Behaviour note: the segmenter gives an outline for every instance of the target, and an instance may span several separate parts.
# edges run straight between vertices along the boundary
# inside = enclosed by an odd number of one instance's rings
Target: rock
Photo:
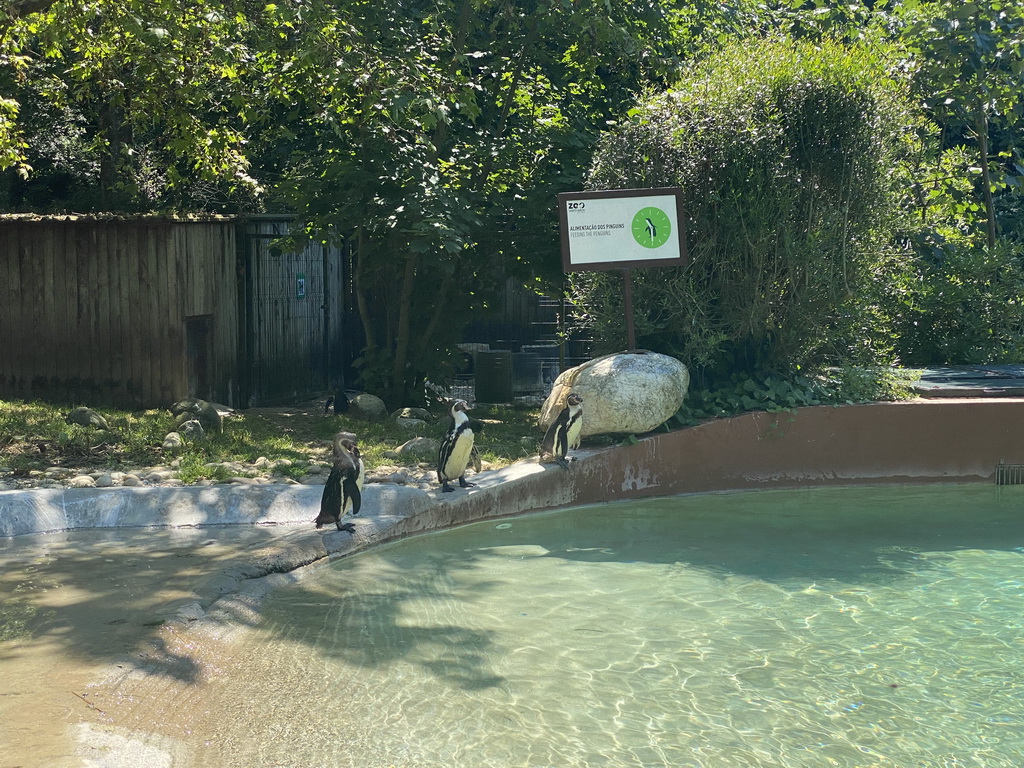
[[[397,449],[397,453],[401,456],[422,456],[428,458],[436,458],[440,445],[439,441],[431,438],[421,437],[416,437],[406,442]]]
[[[326,485],[327,477],[320,475],[307,475],[302,478],[301,483],[303,485],[311,486],[320,485]]]
[[[349,417],[365,421],[384,421],[388,416],[387,408],[384,402],[379,398],[371,394],[363,393],[354,397],[350,402],[348,414]]]
[[[180,427],[189,421],[194,420],[200,422],[206,433],[219,434],[223,431],[223,419],[220,412],[216,406],[204,400],[191,400],[191,405],[176,416],[176,424]],[[187,401],[181,401],[176,406]]]
[[[66,422],[86,426],[91,426],[98,427],[102,429],[108,429],[107,423],[104,417],[98,413],[88,408],[82,407],[78,407],[71,411],[66,417]]]
[[[421,427],[426,427],[427,423],[421,419],[405,418],[397,418],[395,421],[396,425],[406,429],[413,430],[419,429]]]
[[[121,485],[128,487],[136,487],[142,485],[142,480],[136,475],[132,473],[127,473],[121,479]]]
[[[178,430],[179,434],[184,438],[190,440],[199,440],[205,438],[205,431],[202,424],[197,420],[193,419],[185,421],[179,425]]]
[[[91,477],[87,475],[79,475],[72,478],[68,481],[68,487],[75,488],[79,488],[94,487],[96,484],[95,480]]]
[[[582,436],[601,434],[636,434],[648,432],[656,428],[676,413],[683,403],[689,384],[689,374],[686,366],[674,358],[652,352],[631,352],[610,355],[592,360],[564,372],[558,376],[541,412],[540,425],[545,431],[561,410],[570,391],[583,397],[583,419]]]
[[[109,474],[101,474],[94,479],[96,487],[100,487],[104,488],[109,487],[113,487],[115,484],[113,477]]]
[[[176,452],[182,450],[184,447],[184,440],[179,432],[170,432],[165,437],[162,444],[162,450],[170,452]]]
[[[426,409],[414,407],[405,407],[397,410],[389,415],[389,419],[395,421],[402,419],[414,419],[423,421],[429,423],[434,420],[433,415]]]
[[[175,416],[188,412],[200,401],[196,398],[186,398],[177,402],[170,407],[170,412]]]

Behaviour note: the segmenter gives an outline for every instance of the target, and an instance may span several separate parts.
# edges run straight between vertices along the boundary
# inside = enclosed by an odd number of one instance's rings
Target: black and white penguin
[[[464,400],[455,400],[449,411],[454,422],[440,445],[437,466],[437,476],[443,493],[455,490],[449,484],[450,480],[458,479],[460,487],[465,488],[475,485],[465,480],[465,473],[474,451],[474,433],[470,425],[470,419],[466,412],[470,409]]]
[[[540,453],[542,461],[553,460],[564,468],[568,470],[568,462],[575,459],[565,457],[569,450],[574,450],[579,447],[582,428],[582,399],[577,393],[570,393],[566,400],[566,405],[549,427],[542,441]]]
[[[324,415],[330,414],[331,410],[336,414],[348,413],[350,403],[345,391],[339,390],[336,394],[327,398],[324,407]]]
[[[348,432],[339,432],[335,437],[333,446],[334,462],[322,496],[320,512],[314,523],[318,529],[327,524],[334,523],[338,529],[354,533],[354,524],[340,522],[346,514],[358,515],[361,507],[361,495],[365,477],[365,468],[358,449],[355,435]]]

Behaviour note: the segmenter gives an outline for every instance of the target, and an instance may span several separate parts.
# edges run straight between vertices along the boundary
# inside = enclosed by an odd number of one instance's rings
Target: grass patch
[[[169,411],[153,410],[134,412],[103,408],[94,409],[106,418],[108,430],[65,423],[65,417],[72,407],[39,402],[0,400],[0,465],[19,475],[56,466],[88,470],[100,469],[123,470],[165,465],[177,457],[179,478],[187,484],[202,479],[225,480],[232,475],[220,462],[253,462],[262,457],[274,462],[288,460],[275,473],[301,480],[310,463],[329,464],[330,445],[335,433],[342,430],[356,433],[368,469],[383,464],[412,464],[416,459],[398,459],[388,455],[412,437],[421,436],[442,439],[450,420],[442,415],[435,422],[411,429],[388,423],[367,423],[341,415],[323,415],[320,404],[285,408],[256,408],[233,413],[224,418],[224,433],[188,443],[179,454],[165,453],[161,447],[167,433],[175,430],[175,421]],[[537,453],[541,435],[536,425],[539,409],[480,405],[470,415],[483,424],[476,437],[482,458],[497,468]]]

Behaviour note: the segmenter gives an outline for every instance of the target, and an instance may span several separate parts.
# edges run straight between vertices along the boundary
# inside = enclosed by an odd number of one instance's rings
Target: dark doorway
[[[199,315],[185,318],[187,371],[189,396],[209,400],[212,395],[211,383],[213,378],[210,368],[212,359],[213,315]]]

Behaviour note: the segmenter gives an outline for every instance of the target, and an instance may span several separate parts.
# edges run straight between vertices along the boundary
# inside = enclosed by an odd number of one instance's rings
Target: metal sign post
[[[688,261],[683,226],[682,191],[676,187],[564,193],[557,195],[562,248],[563,268],[566,272],[621,269],[623,273],[624,308],[629,352],[636,349],[631,270],[635,268],[683,265]]]

